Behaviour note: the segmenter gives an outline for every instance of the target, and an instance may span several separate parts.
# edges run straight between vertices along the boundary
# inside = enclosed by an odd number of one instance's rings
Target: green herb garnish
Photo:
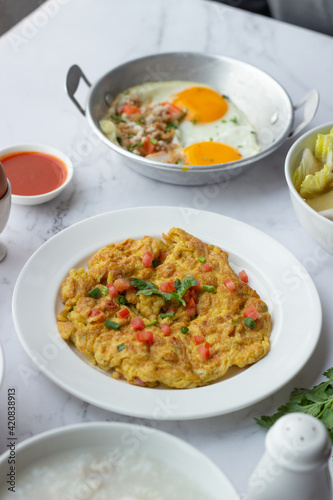
[[[201,263],[205,263],[206,262],[206,258],[202,256],[199,256],[198,259]]]
[[[91,297],[96,299],[100,297],[102,295],[106,295],[108,294],[108,290],[106,286],[102,285],[100,287],[96,287],[88,292]]]
[[[199,117],[196,117],[192,120],[190,121],[194,124],[192,125],[196,125],[197,121],[198,123]]]
[[[104,324],[107,328],[116,330],[120,329],[122,325],[118,323],[108,319],[104,322]]]
[[[127,301],[125,297],[125,296],[120,295],[118,301],[119,299],[119,303],[123,305],[127,305]]]
[[[185,110],[182,115],[178,118],[178,123],[181,123],[184,119],[186,117],[187,111],[188,110]]]
[[[325,381],[316,386],[311,389],[295,389],[291,392],[289,401],[285,404],[279,407],[276,413],[271,416],[263,416],[259,419],[255,419],[258,424],[265,427],[270,427],[282,416],[289,413],[297,412],[309,414],[320,419],[327,428],[333,444],[333,366],[323,374],[329,381]]]
[[[256,327],[256,321],[249,317],[247,317],[244,319],[244,323],[248,328],[253,329]]]
[[[138,118],[136,121],[135,119],[135,123],[137,123],[139,125],[143,124],[145,122],[145,118],[143,117]]]
[[[183,165],[184,165],[184,161],[182,160],[177,160],[176,164]]]
[[[154,138],[150,138],[151,143],[155,145],[156,145],[158,141]]]
[[[189,332],[189,328],[185,326],[183,326],[184,327],[181,327],[180,331],[182,332],[180,333],[187,334]]]
[[[131,278],[130,282],[132,286],[139,289],[137,295],[141,294],[145,295],[149,295],[156,294],[162,296],[166,300],[177,299],[184,307],[186,304],[183,298],[188,289],[197,284],[197,280],[192,276],[187,276],[182,280],[176,278],[174,285],[176,292],[169,293],[161,292],[154,283],[143,280],[136,278]]]
[[[148,327],[146,326],[151,326],[157,323],[157,320],[152,320],[152,321],[146,324],[145,326]]]
[[[115,116],[111,115],[110,117],[114,122],[118,124],[121,123],[125,123],[125,121],[119,116]]]
[[[176,129],[178,128],[178,124],[174,122],[168,122],[166,125],[166,131],[168,132],[172,130],[172,129]]]
[[[152,262],[152,264],[153,268],[157,268],[161,263],[158,259],[154,259]]]
[[[118,137],[116,138],[118,143],[120,144],[118,145],[121,145],[122,141],[121,137]]]
[[[129,134],[128,137],[129,139],[134,137],[134,134]]]
[[[203,291],[205,291],[213,293],[217,290],[216,289],[214,286],[204,285],[203,286]]]
[[[238,122],[237,118],[235,117],[229,120],[235,124],[239,123]]]
[[[123,351],[126,347],[125,343],[120,343],[122,344],[118,344],[117,347],[118,352],[119,352]]]
[[[171,317],[175,316],[175,312],[170,312],[166,313],[162,313],[159,315],[162,319],[165,318]]]

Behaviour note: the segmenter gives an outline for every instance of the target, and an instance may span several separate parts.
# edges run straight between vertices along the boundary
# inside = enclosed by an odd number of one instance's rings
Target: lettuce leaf
[[[309,148],[305,148],[303,152],[302,158],[300,164],[294,172],[293,177],[293,183],[297,191],[300,192],[300,188],[302,183],[307,175],[312,175],[321,169],[322,163],[317,160]]]

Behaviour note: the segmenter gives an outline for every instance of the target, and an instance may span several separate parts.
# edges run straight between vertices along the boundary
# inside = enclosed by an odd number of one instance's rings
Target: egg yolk
[[[225,98],[212,89],[204,87],[196,86],[187,89],[179,93],[173,100],[173,104],[182,109],[187,109],[187,114],[186,118],[197,123],[205,123],[215,121],[224,116],[228,109],[228,105]]]
[[[184,153],[186,164],[191,165],[208,165],[225,163],[240,160],[242,157],[238,150],[228,145],[216,142],[211,141],[207,142],[196,143],[185,148]]]

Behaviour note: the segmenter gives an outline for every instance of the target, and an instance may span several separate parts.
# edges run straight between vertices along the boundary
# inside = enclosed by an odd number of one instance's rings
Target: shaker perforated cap
[[[296,471],[305,471],[321,467],[326,464],[331,454],[332,447],[330,437],[326,428],[320,420],[307,414],[297,413],[291,413],[280,418],[268,432],[266,438],[266,449],[270,456],[285,468]]]

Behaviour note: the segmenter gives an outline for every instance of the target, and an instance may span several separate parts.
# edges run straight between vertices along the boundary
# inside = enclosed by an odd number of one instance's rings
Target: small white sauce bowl
[[[54,198],[61,193],[70,182],[73,176],[73,165],[69,157],[60,151],[52,147],[40,144],[20,144],[0,150],[0,159],[11,154],[16,153],[32,152],[43,153],[53,156],[57,158],[64,163],[67,169],[67,176],[63,184],[57,188],[47,193],[36,195],[18,195],[12,194],[12,203],[23,205],[34,205],[47,202]]]
[[[333,126],[333,122],[329,122],[312,129],[300,137],[293,145],[290,149],[286,157],[285,164],[285,177],[287,182],[292,203],[297,216],[301,225],[316,242],[329,253],[333,255],[333,221],[322,215],[309,206],[299,194],[295,188],[292,181],[293,174],[300,162],[304,148],[308,148],[312,151],[314,151],[317,135],[319,133],[328,134]]]

